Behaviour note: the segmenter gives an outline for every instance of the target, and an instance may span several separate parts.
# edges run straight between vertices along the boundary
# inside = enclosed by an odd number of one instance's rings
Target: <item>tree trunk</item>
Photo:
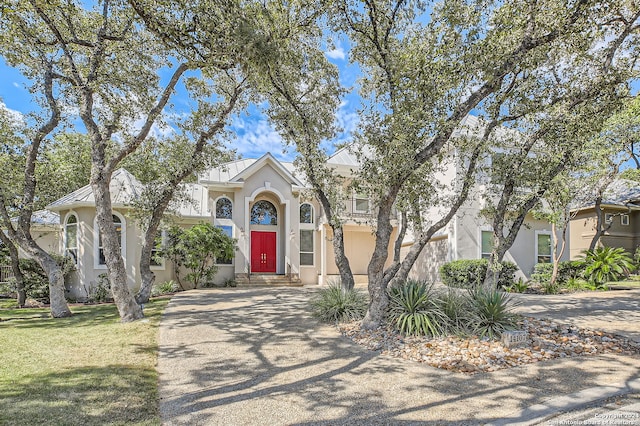
[[[391,225],[390,220],[393,203],[395,196],[386,196],[385,203],[380,205],[377,216],[376,243],[368,268],[368,288],[370,297],[370,301],[368,309],[362,324],[363,329],[374,329],[380,326],[384,319],[389,300],[387,292],[387,288],[388,282],[384,280],[384,266],[388,256],[388,249],[393,229]]]
[[[17,302],[19,307],[24,307],[26,300],[26,294],[23,275],[19,265],[19,259],[18,250],[11,240],[7,237],[5,233],[0,231],[0,240],[7,248],[10,257],[13,276],[16,282]]]
[[[596,215],[596,228],[594,236],[591,241],[589,247],[588,251],[593,251],[598,243],[599,240],[602,235],[603,223],[603,213],[601,207],[602,200],[602,196],[598,195],[596,198],[594,207]]]
[[[114,226],[109,186],[110,176],[105,176],[104,171],[93,171],[91,182],[96,202],[97,220],[102,237],[102,245],[110,281],[112,294],[122,322],[130,322],[143,318],[142,308],[136,302],[128,287],[126,272],[120,245],[120,236],[116,231]]]
[[[332,241],[334,252],[335,261],[340,274],[341,286],[343,290],[352,290],[355,286],[355,281],[351,270],[349,261],[345,253],[344,246],[344,232],[342,226],[331,226],[333,233],[333,239]]]
[[[52,256],[47,253],[37,245],[33,239],[29,236],[28,238],[21,237],[18,241],[22,249],[38,262],[45,272],[49,281],[50,305],[50,309],[52,317],[57,318],[68,317],[72,315],[65,297],[64,278],[61,267]]]
[[[557,280],[559,268],[559,260],[562,255],[562,251],[559,255],[557,254],[558,242],[556,236],[556,225],[553,221],[551,224],[553,242],[552,253],[552,258],[553,266],[552,273],[550,281],[550,285],[553,286]],[[564,229],[563,234],[564,236]]]
[[[162,215],[163,215],[166,207],[166,205],[160,209],[157,208],[153,210],[152,216],[144,236],[144,238],[141,250],[141,256],[139,265],[141,277],[141,286],[135,297],[136,303],[141,304],[148,303],[152,288],[155,282],[155,275],[151,270],[152,250],[154,250],[156,238]]]

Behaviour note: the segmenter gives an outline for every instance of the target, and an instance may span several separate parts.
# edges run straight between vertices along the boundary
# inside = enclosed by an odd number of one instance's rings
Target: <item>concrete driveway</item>
[[[160,409],[163,423],[169,425],[236,425],[435,424],[533,423],[551,411],[573,404],[600,389],[623,391],[640,387],[639,357],[607,355],[556,360],[471,376],[441,370],[417,363],[398,360],[365,350],[342,337],[333,327],[319,324],[309,316],[307,302],[314,289],[307,288],[241,289],[193,290],[178,294],[170,301],[162,320],[159,339]],[[597,319],[588,312],[593,300],[583,300],[579,299],[532,297],[520,308],[527,312],[551,316],[573,313],[588,322]],[[630,322],[629,331],[637,333],[640,323],[637,316],[638,292],[624,292],[617,295],[628,299],[622,313],[616,312],[619,302],[610,299],[615,293],[605,294],[595,316],[605,323],[611,318]]]

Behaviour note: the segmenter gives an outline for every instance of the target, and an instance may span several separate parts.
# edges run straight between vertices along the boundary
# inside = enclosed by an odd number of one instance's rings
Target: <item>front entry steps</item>
[[[288,275],[266,274],[236,274],[235,280],[238,287],[299,287],[303,286],[299,276],[295,275],[290,276]]]

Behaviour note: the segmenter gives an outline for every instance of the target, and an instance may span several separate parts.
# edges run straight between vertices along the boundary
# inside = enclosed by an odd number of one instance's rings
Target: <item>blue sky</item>
[[[228,146],[237,150],[238,155],[244,158],[257,158],[270,151],[279,160],[291,161],[296,154],[293,148],[286,148],[277,132],[270,124],[267,119],[260,111],[258,106],[253,105],[243,112],[234,117],[228,128],[231,136],[228,142]],[[333,144],[340,144],[350,140],[351,132],[356,128],[358,117],[356,111],[359,105],[359,99],[356,86],[359,73],[357,66],[349,64],[346,42],[337,40],[331,50],[326,51],[326,57],[340,69],[341,84],[351,89],[344,98],[340,107],[336,113],[336,120],[342,131],[335,139],[326,145],[328,151],[333,152]],[[24,114],[35,111],[37,106],[33,101],[28,90],[29,82],[19,71],[8,66],[0,56],[0,100],[9,110]],[[178,90],[176,96],[172,101],[178,114],[186,112],[192,102],[186,97],[186,90]],[[76,128],[72,129],[83,133],[84,127],[78,120],[75,124]],[[157,133],[162,133],[160,129],[155,129]]]

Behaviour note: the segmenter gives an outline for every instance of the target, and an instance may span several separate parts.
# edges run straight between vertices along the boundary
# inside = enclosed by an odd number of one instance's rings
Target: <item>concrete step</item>
[[[301,287],[302,283],[299,277],[295,276],[268,274],[270,275],[253,274],[249,276],[245,274],[236,276],[236,283],[238,287]]]

